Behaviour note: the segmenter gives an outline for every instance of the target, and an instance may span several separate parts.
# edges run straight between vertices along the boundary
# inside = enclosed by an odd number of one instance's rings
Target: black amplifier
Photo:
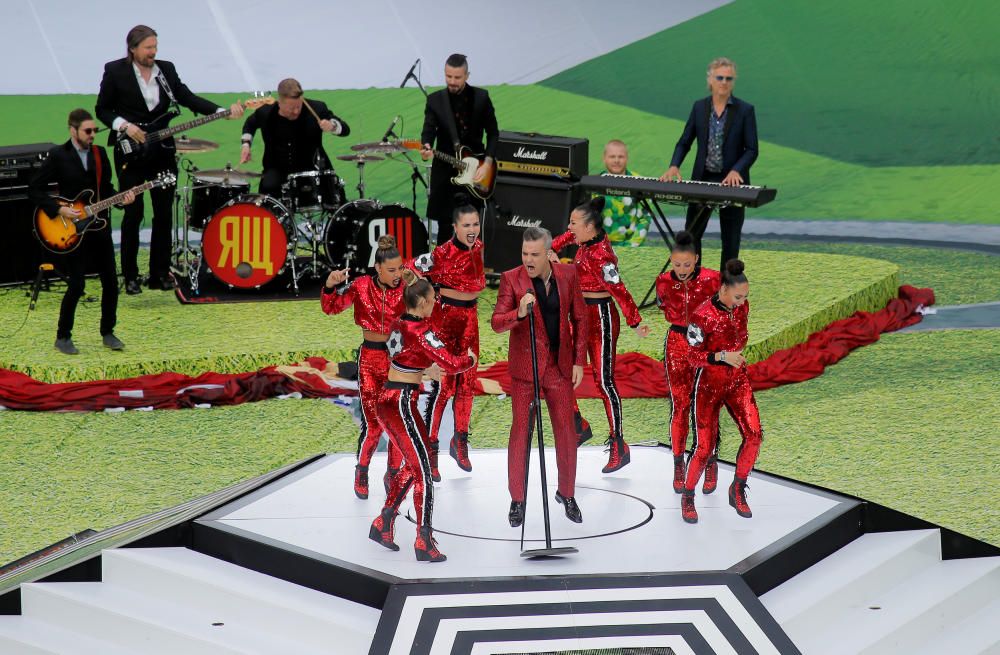
[[[47,156],[48,151],[56,145],[51,143],[38,143],[0,147],[0,190],[6,191],[5,195],[24,193],[25,198],[28,183]]]
[[[532,175],[576,180],[589,173],[588,154],[588,139],[516,132],[500,131],[496,155],[499,172],[504,173]]]

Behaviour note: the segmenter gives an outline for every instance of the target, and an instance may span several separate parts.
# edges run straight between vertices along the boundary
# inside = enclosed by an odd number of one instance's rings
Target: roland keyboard
[[[662,182],[655,178],[612,175],[588,175],[581,178],[580,187],[585,190],[596,194],[620,196],[630,196],[638,200],[645,199],[662,202],[680,204],[695,203],[757,207],[764,205],[774,200],[777,190],[773,188],[746,185],[734,186],[725,186],[719,183],[694,181]]]

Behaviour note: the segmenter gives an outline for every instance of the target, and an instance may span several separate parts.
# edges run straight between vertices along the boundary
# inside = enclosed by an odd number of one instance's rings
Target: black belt
[[[364,339],[362,343],[361,347],[374,350],[378,350],[387,351],[387,343],[385,342],[374,341],[366,339]]]
[[[601,305],[610,303],[613,299],[609,296],[607,297],[584,297],[585,303],[589,305]]]
[[[398,389],[406,391],[416,391],[418,392],[422,390],[422,385],[417,383],[410,383],[398,381],[390,381],[385,381],[384,388],[387,389]]]
[[[442,295],[440,295],[440,303],[458,307],[472,308],[477,306],[477,299],[465,300],[457,299]]]
[[[685,334],[687,333],[688,326],[684,325],[671,324],[669,330],[676,333]]]

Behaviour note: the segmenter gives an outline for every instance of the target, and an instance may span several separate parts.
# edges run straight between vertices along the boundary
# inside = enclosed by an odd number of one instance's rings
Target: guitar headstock
[[[270,92],[254,92],[253,96],[244,101],[243,106],[248,109],[255,109],[267,105],[271,105],[276,103],[276,99],[272,96]]]

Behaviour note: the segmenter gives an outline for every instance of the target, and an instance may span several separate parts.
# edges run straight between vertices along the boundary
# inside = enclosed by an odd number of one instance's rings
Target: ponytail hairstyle
[[[583,224],[593,226],[599,235],[603,235],[605,232],[601,215],[605,207],[605,200],[604,196],[595,196],[588,201],[577,206],[573,211],[580,212],[582,216]]]
[[[452,214],[452,221],[453,225],[458,225],[461,216],[468,214],[474,214],[481,219],[481,216],[478,209],[469,203],[468,196],[464,194],[460,194],[463,199],[462,203],[456,206]],[[456,194],[456,198],[458,198],[458,194]]]
[[[744,272],[745,264],[740,260],[735,258],[727,261],[722,271],[722,284],[726,287],[749,282]]]
[[[402,269],[402,276],[405,286],[403,293],[404,302],[407,309],[416,309],[422,299],[426,298],[429,294],[433,294],[433,287],[427,280],[417,276],[411,269]]]
[[[374,259],[375,264],[381,264],[389,260],[401,257],[396,245],[396,239],[391,235],[384,235],[379,238]]]
[[[683,230],[676,233],[674,244],[671,250],[671,253],[688,253],[697,254],[694,238],[688,231]]]

